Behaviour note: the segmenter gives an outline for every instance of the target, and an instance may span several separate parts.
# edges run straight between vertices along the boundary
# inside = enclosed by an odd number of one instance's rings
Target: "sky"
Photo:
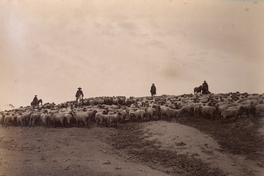
[[[6,109],[10,103],[16,107],[29,105],[36,94],[44,103],[51,102],[60,103],[73,100],[78,87],[82,88],[85,98],[101,96],[149,96],[152,83],[156,85],[158,95],[176,95],[193,93],[193,88],[201,85],[205,79],[209,86],[209,90],[214,93],[244,92],[253,93],[264,93],[264,37],[263,33],[264,29],[264,2],[202,0],[83,0],[4,0],[0,2],[0,77],[1,83],[0,110]]]

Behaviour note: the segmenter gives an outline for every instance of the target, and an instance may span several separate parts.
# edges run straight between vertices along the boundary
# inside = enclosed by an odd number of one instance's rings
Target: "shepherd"
[[[40,102],[42,106],[42,99],[39,99],[39,101],[36,94],[35,96],[32,102],[31,101],[31,106],[35,107],[33,106],[39,106],[39,104]]]
[[[202,94],[209,94],[210,93],[208,88],[209,88],[207,83],[205,80],[204,83],[202,85]]]
[[[154,84],[154,82],[151,87],[151,91],[150,89],[151,95],[152,97],[156,95],[156,88]]]
[[[76,98],[76,105],[78,105],[82,102],[83,105],[83,99],[84,95],[81,89],[83,88],[79,87],[77,91],[75,96]]]

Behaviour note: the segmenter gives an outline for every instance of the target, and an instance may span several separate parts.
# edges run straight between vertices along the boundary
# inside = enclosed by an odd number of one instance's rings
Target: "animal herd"
[[[0,112],[0,123],[4,126],[35,126],[56,127],[60,126],[62,127],[83,126],[89,128],[91,123],[96,123],[97,128],[103,126],[110,127],[117,127],[117,123],[124,123],[138,121],[165,120],[170,121],[173,117],[177,121],[181,118],[187,118],[190,116],[194,116],[198,118],[207,118],[212,120],[216,120],[217,124],[219,119],[220,123],[227,122],[231,119],[238,120],[236,119],[244,117],[248,118],[251,117],[255,118],[263,115],[264,109],[264,94],[253,94],[234,92],[236,93],[214,94],[213,93],[204,95],[200,93],[194,94],[187,94],[176,96],[163,95],[154,97],[132,97],[128,98],[120,96],[118,97],[100,97],[84,99],[78,107],[74,101],[69,101],[61,104],[47,103],[40,106],[29,106]]]

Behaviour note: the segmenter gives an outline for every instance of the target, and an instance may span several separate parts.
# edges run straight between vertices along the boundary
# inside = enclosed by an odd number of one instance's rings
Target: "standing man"
[[[152,97],[156,95],[156,88],[154,84],[155,83],[153,83],[150,90],[151,94]]]
[[[83,101],[84,94],[83,93],[81,89],[83,88],[79,87],[77,91],[75,96],[76,98],[76,104],[78,104],[78,99],[81,98],[81,101]],[[82,97],[80,97],[80,96],[81,96]]]
[[[208,90],[208,85],[206,81],[204,81],[204,83],[202,85],[202,94],[208,94],[209,93]]]

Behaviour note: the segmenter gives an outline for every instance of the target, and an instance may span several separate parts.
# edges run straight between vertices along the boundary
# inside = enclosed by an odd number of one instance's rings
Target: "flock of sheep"
[[[162,95],[163,96],[137,98],[133,97],[128,98],[120,96],[118,97],[101,97],[84,99],[81,105],[76,105],[75,101],[70,101],[63,103],[57,105],[53,103],[47,103],[43,105],[22,107],[7,111],[0,112],[0,123],[4,126],[8,126],[12,125],[17,126],[30,126],[43,125],[47,127],[57,127],[55,126],[70,127],[75,124],[78,128],[81,122],[81,126],[89,127],[89,123],[95,122],[99,126],[112,126],[116,127],[118,123],[122,123],[134,121],[165,120],[170,121],[172,117],[177,119],[186,116],[196,116],[213,119],[221,119],[222,122],[227,119],[232,118],[236,119],[244,115],[261,116],[264,111],[264,105],[263,103],[264,95],[243,93],[235,92],[237,93],[215,94],[208,94],[204,95],[199,93],[195,94],[186,94],[178,96],[174,96]]]

